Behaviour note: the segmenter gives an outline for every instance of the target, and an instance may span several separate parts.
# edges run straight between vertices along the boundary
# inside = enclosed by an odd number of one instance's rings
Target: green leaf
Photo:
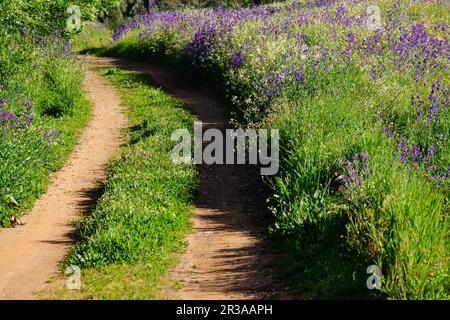
[[[19,207],[19,204],[14,197],[10,194],[6,195],[5,197],[11,201],[12,203],[18,207]]]

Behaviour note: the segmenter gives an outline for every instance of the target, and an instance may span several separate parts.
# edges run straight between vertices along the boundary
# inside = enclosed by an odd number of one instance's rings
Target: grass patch
[[[93,213],[78,223],[77,243],[66,260],[66,264],[73,264],[82,267],[82,289],[78,292],[70,292],[60,287],[54,293],[58,298],[77,299],[154,299],[158,297],[158,286],[166,271],[175,261],[173,253],[182,251],[185,246],[185,234],[190,228],[193,195],[197,185],[195,165],[175,165],[171,159],[171,151],[176,142],[169,140],[174,129],[185,128],[193,130],[192,119],[180,101],[149,85],[141,74],[117,69],[111,69],[104,73],[117,87],[130,118],[129,141],[123,148],[122,154],[112,161],[108,170],[108,177],[104,192]]]

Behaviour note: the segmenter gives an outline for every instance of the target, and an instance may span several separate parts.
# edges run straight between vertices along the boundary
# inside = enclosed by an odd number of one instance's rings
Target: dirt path
[[[48,279],[54,275],[60,272],[59,262],[63,259],[72,244],[71,233],[75,230],[71,222],[83,212],[88,212],[101,190],[101,185],[99,181],[103,176],[107,162],[121,144],[121,129],[127,126],[126,118],[121,109],[119,99],[110,83],[106,80],[97,76],[93,72],[88,72],[84,82],[88,97],[93,104],[93,116],[83,134],[72,155],[63,168],[54,174],[50,185],[46,194],[38,199],[33,210],[22,218],[24,225],[11,229],[0,230],[0,299],[35,299],[33,292],[44,288]]]
[[[274,279],[271,265],[276,258],[265,250],[265,244],[258,236],[262,234],[263,225],[261,223],[265,215],[265,199],[260,177],[244,166],[220,165],[199,165],[200,184],[196,202],[193,233],[187,238],[189,243],[186,253],[181,256],[179,265],[171,273],[169,283],[178,282],[177,289],[169,284],[162,289],[163,297],[169,299],[253,299],[276,298],[281,285]],[[134,62],[118,59],[88,57],[91,62],[106,68],[117,66],[127,69],[143,72],[149,76],[149,80],[185,102],[192,113],[203,122],[205,128],[232,128],[223,112],[214,100],[191,79],[187,79],[174,74],[158,65]]]

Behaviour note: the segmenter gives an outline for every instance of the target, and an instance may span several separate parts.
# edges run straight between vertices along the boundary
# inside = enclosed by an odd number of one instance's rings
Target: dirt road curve
[[[0,299],[35,299],[33,292],[44,288],[47,280],[60,271],[58,263],[63,259],[72,243],[70,235],[74,230],[71,222],[82,213],[88,211],[95,200],[101,187],[98,179],[103,177],[105,166],[112,155],[121,145],[121,129],[127,126],[126,116],[122,113],[119,99],[110,83],[106,80],[97,76],[93,72],[88,72],[84,82],[88,98],[93,102],[93,117],[83,133],[79,143],[74,152],[63,168],[54,174],[47,193],[37,201],[33,210],[22,219],[24,225],[9,229],[0,230]]]
[[[278,292],[283,290],[281,284],[276,281],[271,266],[276,258],[267,252],[263,241],[258,238],[262,233],[262,224],[265,214],[265,200],[260,177],[243,165],[200,165],[199,169],[200,183],[195,203],[194,228],[193,233],[188,236],[188,247],[186,253],[180,256],[180,264],[172,271],[169,283],[178,282],[176,287],[168,285],[162,289],[163,297],[169,299],[244,299],[293,298],[287,296],[281,297]],[[163,87],[166,91],[183,100],[193,115],[203,122],[204,129],[213,128],[223,129],[232,127],[224,114],[222,109],[210,95],[191,79],[181,77],[158,65],[154,64],[133,62],[120,59],[87,57],[90,63],[105,68],[115,66],[146,73],[153,84]]]

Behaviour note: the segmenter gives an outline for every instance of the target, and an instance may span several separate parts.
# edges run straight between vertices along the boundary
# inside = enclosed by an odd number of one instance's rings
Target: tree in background
[[[170,10],[188,8],[197,8],[216,7],[220,5],[226,8],[234,8],[244,6],[256,5],[265,3],[274,2],[274,0],[124,0],[125,4],[123,14],[126,17],[131,17],[146,11],[157,10]]]
[[[63,32],[66,27],[66,22],[69,15],[67,10],[70,5],[75,5],[79,7],[81,12],[81,19],[84,21],[109,21],[115,23],[119,23],[124,19],[130,18],[148,11],[155,10],[169,10],[187,8],[195,8],[216,7],[220,5],[227,8],[271,2],[274,0],[35,0],[31,1],[23,0],[0,0],[0,35],[16,33],[26,30],[38,35],[48,34],[56,32]]]

